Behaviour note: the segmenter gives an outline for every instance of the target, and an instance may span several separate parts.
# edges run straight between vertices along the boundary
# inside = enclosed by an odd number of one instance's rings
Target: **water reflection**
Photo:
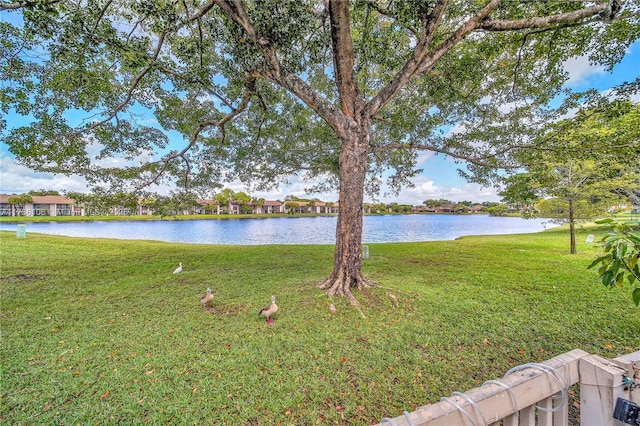
[[[27,223],[27,233],[31,232],[80,237],[155,240],[186,243],[251,245],[274,244],[335,244],[336,216],[326,217],[263,218],[243,219],[164,220],[140,221],[106,221]],[[385,215],[381,216],[365,216],[363,224],[363,243],[388,242],[408,242],[442,240],[450,240],[467,235],[504,234],[540,232],[547,226],[544,219],[525,219],[514,217],[493,217],[486,215]],[[17,224],[0,223],[0,230],[16,230]]]

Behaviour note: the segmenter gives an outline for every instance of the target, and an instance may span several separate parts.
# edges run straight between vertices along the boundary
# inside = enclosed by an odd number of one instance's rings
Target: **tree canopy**
[[[584,55],[593,63],[612,68],[639,34],[638,3],[613,0],[555,2],[482,0],[354,0],[198,0],[164,1],[84,0],[64,1],[0,1],[0,13],[16,19],[0,22],[2,45],[2,112],[14,111],[31,119],[26,126],[5,128],[2,138],[18,161],[36,170],[83,175],[93,184],[132,192],[169,179],[186,191],[205,191],[237,178],[264,189],[280,183],[299,172],[314,183],[314,189],[338,188],[340,205],[333,273],[321,286],[331,294],[351,295],[350,288],[368,285],[361,273],[360,253],[363,193],[377,194],[384,179],[393,190],[412,183],[419,151],[432,151],[469,163],[466,177],[485,183],[496,177],[496,169],[517,167],[515,152],[531,147],[537,129],[557,113],[548,109],[549,102],[560,95],[567,76],[563,64],[568,58]]]
[[[524,216],[540,215],[559,218],[570,225],[570,252],[576,254],[575,223],[580,220],[594,219],[603,216],[616,205],[629,200],[640,185],[640,176],[638,162],[640,155],[640,105],[627,101],[608,101],[600,99],[599,103],[580,109],[573,117],[550,123],[538,137],[536,143],[548,149],[533,154],[524,152],[520,154],[527,171],[504,179],[505,187],[500,194],[506,202],[522,205]]]

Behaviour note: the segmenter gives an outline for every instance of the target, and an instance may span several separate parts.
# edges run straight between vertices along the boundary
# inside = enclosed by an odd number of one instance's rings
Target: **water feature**
[[[185,243],[255,245],[270,244],[335,244],[336,216],[316,217],[288,217],[241,219],[158,220],[134,221],[41,222],[27,223],[27,233],[40,233],[79,237],[154,240]],[[516,217],[494,217],[482,214],[466,215],[413,214],[409,215],[364,216],[363,243],[392,242],[409,242],[443,240],[451,240],[461,236],[472,235],[529,233],[539,232],[550,226],[545,219],[524,219]],[[0,223],[0,230],[16,231],[17,223]]]

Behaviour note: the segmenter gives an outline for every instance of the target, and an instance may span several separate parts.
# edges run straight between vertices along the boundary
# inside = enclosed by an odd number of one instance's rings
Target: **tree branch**
[[[167,31],[163,31],[160,35],[153,55],[149,64],[138,73],[131,83],[124,100],[111,111],[106,118],[90,126],[90,128],[95,128],[111,120],[130,102],[133,96],[133,93],[138,86],[143,77],[149,72],[156,61],[162,49]]]
[[[209,127],[219,127],[224,135],[224,125],[245,110],[248,105],[250,100],[254,94],[253,85],[253,81],[249,81],[245,86],[247,89],[244,94],[241,102],[238,107],[219,120],[210,120],[200,123],[189,139],[187,146],[180,151],[166,156],[159,161],[148,163],[148,165],[157,164],[161,164],[160,170],[152,177],[141,184],[135,190],[139,190],[157,182],[166,171],[172,161],[178,158],[184,158],[185,154],[194,146],[203,130]]]
[[[500,151],[495,153],[481,157],[473,157],[475,156],[461,154],[454,151],[443,148],[418,144],[408,143],[395,143],[371,148],[370,153],[376,153],[391,150],[409,150],[430,151],[447,155],[453,158],[463,160],[467,162],[478,166],[495,168],[496,165],[487,161],[488,160],[497,156],[500,155]],[[501,153],[505,153],[518,148],[514,146],[506,149]],[[520,167],[518,166],[510,166],[504,165],[499,167],[502,168],[507,169]]]
[[[550,26],[554,24],[572,22],[587,18],[606,12],[611,10],[609,3],[601,3],[590,7],[574,11],[545,17],[535,17],[517,20],[505,20],[485,19],[478,28],[488,31],[510,31],[529,28],[542,28]]]
[[[213,88],[209,87],[209,83],[204,81],[200,79],[188,78],[183,75],[177,71],[171,69],[167,67],[162,67],[161,70],[165,73],[173,76],[185,82],[190,83],[196,83],[200,85],[206,92],[220,100],[220,102],[226,106],[231,109],[235,109],[231,101],[215,90]]]
[[[267,39],[259,36],[253,25],[251,23],[241,0],[213,0],[213,2],[219,6],[225,14],[240,26],[244,30],[248,37],[258,45],[262,47],[271,47],[271,42]],[[278,65],[280,65],[278,61]]]
[[[249,20],[241,1],[225,0],[212,0],[207,7],[213,3],[217,4],[226,15],[241,27],[249,39],[261,48],[265,61],[263,69],[249,71],[248,76],[254,78],[266,78],[278,84],[295,95],[303,102],[317,113],[340,135],[344,135],[346,127],[345,121],[346,117],[332,104],[309,86],[305,81],[290,73],[281,65],[274,48],[269,40],[260,36]],[[201,11],[202,16],[207,12]]]
[[[24,1],[20,1],[12,3],[0,3],[0,11],[7,10],[16,10],[22,8],[28,7],[45,6],[50,6],[60,2],[62,0],[53,0],[43,3],[37,0],[26,0]]]
[[[348,0],[329,0],[329,11],[331,30],[334,70],[337,89],[340,96],[342,110],[346,117],[353,120],[355,117],[357,99],[358,95],[353,73],[354,69],[354,56],[353,41],[351,35],[349,17],[349,4]]]
[[[428,45],[433,38],[436,29],[441,19],[449,0],[438,0],[432,11],[423,21],[422,32],[411,57],[404,66],[394,77],[389,84],[385,87],[372,99],[366,104],[362,114],[372,117],[397,94],[398,91],[414,76],[425,56]]]
[[[189,17],[188,20],[191,21],[197,20],[201,18],[207,14],[213,7],[216,3],[216,1],[215,0],[211,0],[200,10],[193,16]]]
[[[196,20],[197,25],[200,44],[199,45],[199,57],[200,67],[203,67],[203,56],[202,47],[204,43],[203,38],[203,33],[200,19]],[[182,5],[185,11],[185,15],[186,15],[188,21],[192,22],[192,19],[189,18],[189,9],[187,4],[185,0],[181,0]]]
[[[418,75],[430,70],[437,60],[459,43],[463,39],[473,31],[479,27],[484,19],[497,7],[501,0],[492,0],[491,2],[472,17],[455,31],[445,40],[428,54],[424,58],[415,74]]]
[[[105,4],[99,13],[94,26],[93,31],[94,32],[96,31],[100,22],[104,16],[107,10],[111,4],[113,0],[108,0]]]

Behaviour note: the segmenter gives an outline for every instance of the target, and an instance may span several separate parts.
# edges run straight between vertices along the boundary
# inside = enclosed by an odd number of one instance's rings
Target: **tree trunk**
[[[334,266],[332,274],[318,285],[319,288],[326,290],[328,296],[343,295],[355,303],[355,299],[351,292],[353,288],[362,289],[370,284],[363,276],[361,270],[361,250],[363,219],[363,203],[364,183],[366,175],[369,137],[369,129],[365,128],[359,132],[349,132],[349,137],[343,140],[339,163],[340,169],[339,208],[336,230],[336,241],[334,255]]]
[[[569,198],[569,216],[570,238],[570,254],[577,254],[576,246],[575,231],[575,224],[574,213],[573,200]]]

